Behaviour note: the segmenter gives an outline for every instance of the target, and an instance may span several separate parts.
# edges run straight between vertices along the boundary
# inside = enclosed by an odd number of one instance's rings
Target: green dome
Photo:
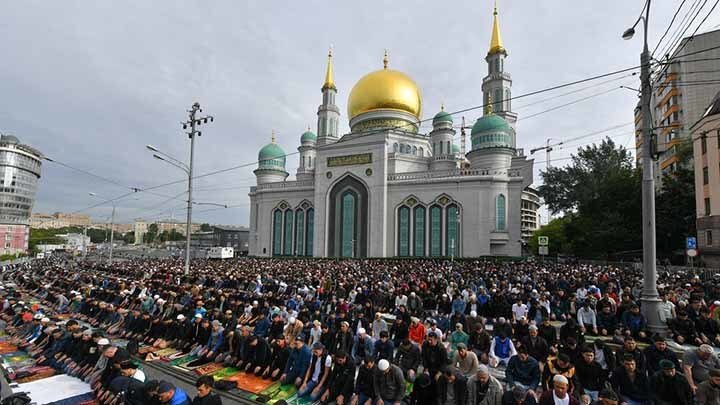
[[[258,153],[259,169],[277,169],[284,170],[286,159],[284,150],[276,143],[272,142],[263,147]]]
[[[452,144],[452,153],[456,154],[461,152],[460,149],[460,147],[456,144]]]
[[[439,124],[444,122],[451,123],[453,122],[452,115],[443,110],[442,110],[436,114],[433,119],[433,125]]]
[[[494,114],[487,114],[477,120],[472,129],[471,133],[472,149],[496,147],[512,147],[512,135],[513,131],[508,122],[503,118]]]
[[[301,143],[308,142],[310,142],[315,143],[317,139],[317,135],[309,130],[308,130],[301,135]]]

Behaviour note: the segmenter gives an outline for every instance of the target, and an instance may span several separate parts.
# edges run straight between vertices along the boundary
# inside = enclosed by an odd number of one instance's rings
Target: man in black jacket
[[[367,356],[364,362],[359,368],[357,377],[355,383],[353,400],[354,399],[357,404],[364,405],[368,400],[372,401],[375,395],[374,388],[374,375],[377,371],[375,367],[375,360],[373,356]]]
[[[326,385],[327,389],[321,397],[322,403],[331,403],[344,404],[349,403],[352,396],[354,387],[355,369],[354,365],[349,362],[347,353],[343,351],[339,351],[335,353],[334,365]]]
[[[196,382],[197,393],[198,395],[192,400],[192,405],[221,405],[222,403],[221,398],[217,394],[212,392],[212,390],[214,383],[214,379],[210,375],[206,375],[198,378]]]
[[[521,340],[521,344],[527,349],[529,355],[536,359],[541,365],[547,360],[549,346],[546,340],[539,335],[537,326],[531,325],[528,330],[529,335],[525,337]]]
[[[423,344],[421,352],[422,358],[422,363],[424,368],[424,372],[430,376],[434,380],[438,379],[442,370],[446,367],[448,360],[447,353],[444,347],[438,342],[438,338],[435,332],[429,332],[427,339]]]
[[[598,399],[599,392],[602,388],[608,374],[599,363],[594,360],[595,356],[593,348],[589,346],[584,346],[582,349],[582,359],[575,365],[575,375],[579,385],[582,394],[589,395],[594,400]]]
[[[663,359],[659,362],[661,369],[653,374],[650,381],[651,395],[656,405],[693,405],[693,394],[687,381],[683,376],[677,373],[676,365],[670,360]]]
[[[270,363],[272,355],[270,347],[265,339],[256,335],[254,335],[248,338],[248,357],[244,368],[246,372],[255,374],[257,376],[261,376],[265,369]]]
[[[643,352],[645,359],[648,375],[652,376],[657,372],[662,370],[660,363],[663,360],[667,360],[673,363],[678,370],[680,370],[679,362],[676,354],[672,350],[668,349],[665,339],[658,335],[653,335],[653,345],[647,347]]]
[[[439,403],[445,405],[465,405],[467,402],[467,379],[463,374],[453,367],[446,367],[437,382],[437,394]]]

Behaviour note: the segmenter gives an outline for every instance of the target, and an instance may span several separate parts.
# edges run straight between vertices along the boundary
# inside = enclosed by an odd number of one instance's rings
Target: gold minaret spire
[[[487,104],[485,107],[485,115],[492,115],[493,113],[493,103],[492,96],[489,92],[488,94],[488,99]]]
[[[388,65],[388,53],[387,49],[385,49],[383,61],[384,69],[387,69]]]
[[[332,56],[333,50],[331,45],[328,52],[328,59],[326,72],[325,81],[322,90],[329,89],[337,90],[334,82],[333,73]]]
[[[490,44],[490,48],[488,54],[502,53],[506,55],[506,51],[502,44],[502,41],[499,26],[498,14],[497,7],[497,0],[495,3],[493,14],[493,22],[492,35]]]

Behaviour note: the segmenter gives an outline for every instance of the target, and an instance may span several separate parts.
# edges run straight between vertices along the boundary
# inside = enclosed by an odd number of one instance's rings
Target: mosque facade
[[[294,180],[288,180],[285,150],[273,140],[259,151],[256,175],[257,185],[251,188],[249,254],[257,256],[368,257],[449,257],[520,256],[522,247],[521,216],[522,191],[533,182],[533,163],[516,146],[516,115],[511,108],[511,76],[504,68],[508,54],[501,41],[497,10],[494,10],[490,48],[486,57],[489,72],[482,82],[484,113],[471,127],[471,149],[463,154],[457,144],[458,132],[464,130],[444,108],[434,115],[430,133],[420,133],[422,100],[419,88],[409,76],[389,67],[386,52],[382,68],[363,76],[350,91],[347,110],[351,132],[339,134],[341,112],[335,103],[338,92],[333,75],[332,53],[329,53],[321,104],[318,109],[316,133],[309,130],[300,135],[299,163]]]

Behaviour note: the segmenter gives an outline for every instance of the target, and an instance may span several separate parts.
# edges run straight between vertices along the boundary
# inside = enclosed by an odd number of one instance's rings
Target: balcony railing
[[[292,181],[280,182],[261,184],[255,187],[251,187],[251,191],[266,190],[287,189],[306,188],[310,188],[314,187],[314,180],[305,180],[303,181]]]
[[[521,177],[521,170],[516,169],[510,170],[478,169],[455,169],[457,170],[441,171],[429,171],[404,173],[388,174],[388,181],[399,181],[420,180],[424,180],[441,178],[464,177],[478,177],[487,176],[506,175],[512,178],[517,177]]]

